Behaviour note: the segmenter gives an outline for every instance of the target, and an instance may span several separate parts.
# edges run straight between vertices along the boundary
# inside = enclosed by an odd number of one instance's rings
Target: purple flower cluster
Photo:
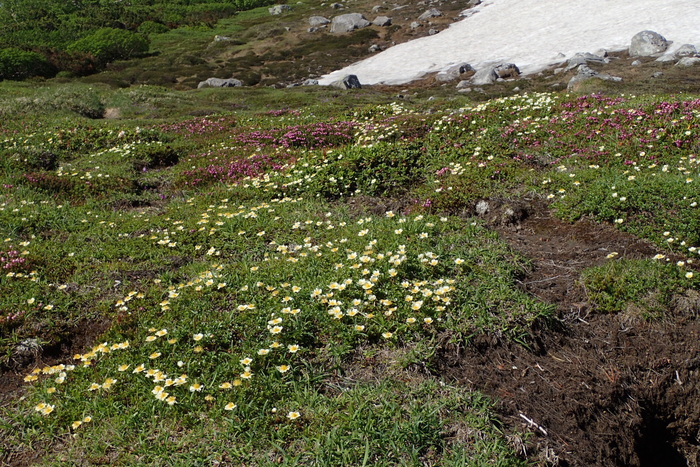
[[[19,254],[21,253],[13,247],[9,245],[9,249],[5,251],[0,251],[0,268],[6,270],[16,270],[27,260]]]
[[[270,171],[279,171],[283,166],[285,162],[267,155],[254,155],[248,158],[244,158],[213,162],[206,166],[185,171],[182,175],[184,179],[183,184],[187,186],[196,186],[205,183],[215,182],[234,183],[239,181],[247,177],[256,177]],[[219,158],[214,157],[213,161]]]
[[[236,122],[233,117],[226,117],[210,118],[204,117],[202,118],[195,118],[172,124],[159,125],[158,129],[165,132],[173,132],[178,134],[201,135],[230,131],[234,127]]]

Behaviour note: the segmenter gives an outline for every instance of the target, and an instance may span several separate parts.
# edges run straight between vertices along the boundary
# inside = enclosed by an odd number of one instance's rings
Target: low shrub
[[[69,52],[79,52],[90,54],[95,57],[96,61],[102,66],[112,61],[121,59],[126,60],[142,54],[148,51],[150,43],[147,37],[130,31],[120,29],[108,28],[102,28],[87,36],[75,42],[68,47]]]
[[[34,52],[30,52],[14,48],[0,49],[0,80],[6,79],[19,80],[34,76],[50,77],[56,74],[56,69],[41,55]]]

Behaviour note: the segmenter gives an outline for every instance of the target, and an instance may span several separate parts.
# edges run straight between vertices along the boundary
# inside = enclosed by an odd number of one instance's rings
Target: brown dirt
[[[23,381],[24,377],[33,369],[63,363],[69,360],[77,353],[81,353],[94,344],[99,336],[109,328],[110,322],[105,319],[98,320],[84,320],[71,327],[56,333],[53,339],[57,344],[39,347],[29,360],[23,359],[19,361],[11,358],[5,366],[0,365],[0,407],[9,403],[11,399],[15,399],[20,396],[26,385]]]
[[[585,291],[578,281],[582,269],[606,262],[605,256],[612,250],[627,258],[648,257],[656,252],[651,245],[607,226],[584,221],[572,225],[559,221],[541,205],[528,208],[531,214],[517,225],[495,227],[513,248],[530,257],[535,263],[534,271],[520,283],[524,289],[544,300],[556,304],[562,324],[558,330],[537,331],[530,349],[482,336],[466,347],[451,346],[442,350],[436,361],[440,374],[472,389],[479,390],[497,399],[499,412],[506,427],[529,431],[533,434],[527,444],[527,458],[546,465],[700,466],[700,323],[690,315],[672,314],[660,322],[649,323],[619,315],[596,314],[587,301]]]

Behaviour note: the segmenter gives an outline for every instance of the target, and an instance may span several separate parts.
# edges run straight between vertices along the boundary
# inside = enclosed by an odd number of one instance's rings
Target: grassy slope
[[[663,257],[632,261],[612,254],[605,266],[584,272],[583,278],[598,312],[620,313],[631,305],[648,320],[665,316],[678,293],[699,288],[695,262],[699,240],[697,135],[700,106],[694,96],[609,98],[598,96],[529,95],[477,103],[441,90],[419,91],[400,105],[391,103],[395,94],[372,89],[349,93],[313,88],[278,90],[266,88],[183,92],[149,86],[114,89],[97,83],[2,84],[0,227],[5,274],[0,277],[0,347],[4,372],[27,378],[22,399],[4,399],[0,452],[9,462],[142,464],[222,462],[260,464],[519,464],[514,441],[524,436],[501,428],[489,400],[475,390],[443,381],[434,369],[436,352],[448,342],[465,343],[479,334],[528,344],[532,327],[553,322],[553,307],[523,293],[516,282],[527,273],[530,261],[510,250],[474,212],[478,199],[546,199],[567,220],[589,217],[650,240],[668,252]],[[71,347],[76,335],[101,322],[105,329],[93,345]],[[108,108],[118,109],[120,120],[93,120]],[[39,358],[20,350],[38,344]]]

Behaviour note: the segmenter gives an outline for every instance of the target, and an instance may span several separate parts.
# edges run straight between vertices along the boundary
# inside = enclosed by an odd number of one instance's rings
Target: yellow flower
[[[235,387],[238,387],[242,385],[242,381],[239,379],[234,379],[233,383],[231,384]]]
[[[96,383],[92,383],[89,387],[88,390],[90,391],[94,391],[100,389],[102,386]]]
[[[78,428],[84,422],[77,420],[79,421],[74,421],[71,426],[72,429],[74,430]]]
[[[123,364],[118,367],[118,371],[122,372],[127,370],[127,369],[131,366],[127,364]]]
[[[176,404],[176,397],[174,396],[168,396],[166,400],[167,404],[171,406],[175,404]]]
[[[199,384],[200,383],[196,383],[192,385],[189,387],[190,392],[199,392],[203,389],[203,385]]]
[[[85,418],[84,416],[83,423],[88,423],[92,421],[92,417],[90,416],[86,416]]]
[[[382,335],[383,337],[388,339],[389,338],[393,337],[393,333],[389,332],[384,332]]]
[[[427,318],[424,318],[424,322],[427,324],[431,324],[433,321],[433,319],[429,317],[425,317]]]
[[[281,365],[276,367],[277,369],[280,373],[284,373],[288,371],[291,368],[287,365]]]
[[[232,388],[232,384],[229,382],[223,382],[225,383],[221,383],[219,386],[220,389],[228,389]]]
[[[271,351],[268,349],[259,349],[257,353],[262,356],[266,355]]]
[[[157,339],[156,336],[152,335],[150,335],[145,338],[146,342],[151,342],[156,340]]]
[[[42,415],[46,416],[53,412],[55,407],[54,405],[49,405],[47,404],[41,411]]]
[[[165,335],[169,332],[165,329],[161,329],[155,333],[156,335],[156,336],[160,337]]]
[[[196,346],[193,350],[195,353],[200,353],[204,351],[202,350],[204,350],[202,346]]]
[[[276,334],[280,333],[283,329],[283,327],[281,326],[273,326],[275,327],[270,328],[270,333],[275,334]]]
[[[193,336],[193,338],[195,341],[199,341],[203,338],[203,334],[199,333]]]
[[[240,363],[245,366],[246,366],[251,364],[253,360],[251,358],[247,357],[242,359],[241,358]]]
[[[288,348],[289,352],[294,353],[296,353],[300,348],[298,345],[294,344],[290,345],[288,345]]]
[[[208,394],[203,398],[208,402],[210,402],[214,400],[214,397],[213,396]]]
[[[247,366],[242,374],[240,374],[240,377],[244,379],[248,379],[252,378],[253,374],[248,366]]]
[[[694,276],[693,272],[687,272],[685,275],[686,278],[690,279],[694,277]]]
[[[287,414],[287,418],[291,420],[294,420],[300,417],[301,415],[300,413],[295,411],[292,411]]]
[[[149,355],[150,360],[151,359],[155,359],[161,356],[161,353],[159,352],[153,352],[153,353]]]
[[[230,402],[224,407],[224,410],[230,411],[236,408],[238,406],[234,403]]]

